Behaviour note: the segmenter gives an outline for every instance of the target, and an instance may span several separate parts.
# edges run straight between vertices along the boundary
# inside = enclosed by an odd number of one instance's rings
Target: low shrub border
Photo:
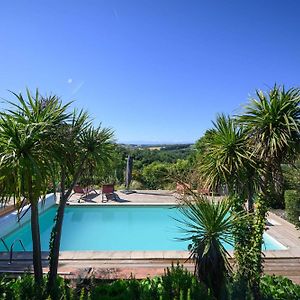
[[[92,279],[87,282],[78,280],[75,286],[72,287],[70,282],[61,278],[58,279],[56,293],[54,300],[149,300],[214,300],[214,298],[209,290],[201,283],[199,283],[193,275],[180,265],[169,267],[163,276],[138,280],[133,277],[127,280],[118,280],[110,282]],[[46,289],[47,277],[44,278],[44,283],[40,286],[35,286],[33,275],[26,275],[16,279],[12,279],[5,277],[0,278],[0,300],[52,300],[46,293]],[[261,300],[296,300],[300,299],[300,286],[295,284],[290,280],[281,276],[276,276],[264,275],[261,280]],[[237,282],[228,283],[228,293],[224,300],[235,300],[239,299],[251,300],[250,294],[247,289],[239,289]]]

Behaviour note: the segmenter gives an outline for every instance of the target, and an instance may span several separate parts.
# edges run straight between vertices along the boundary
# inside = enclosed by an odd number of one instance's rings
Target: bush
[[[36,285],[34,281],[34,277],[30,275],[26,275],[15,279],[10,279],[5,277],[1,277],[0,282],[0,299],[3,300],[15,300],[13,299],[20,300],[18,299],[27,300],[35,300],[43,299],[45,288],[45,281],[39,286]]]
[[[228,283],[229,299],[232,300],[238,299],[239,300],[252,300],[254,299],[248,282],[240,276],[236,276],[233,281]]]
[[[94,281],[88,286],[77,285],[77,289],[72,289],[68,286],[68,282],[62,278],[58,278],[56,294],[52,299],[67,300],[172,300],[211,300],[215,299],[203,284],[198,282],[195,277],[182,266],[178,264],[166,269],[164,275],[160,277],[148,278],[140,281],[133,278],[126,280],[117,280],[110,283],[101,281],[97,283]],[[30,275],[26,275],[15,279],[11,279],[4,277],[0,278],[0,300],[52,300],[46,293],[46,276],[42,285],[38,287],[34,282],[34,277]],[[300,286],[295,284],[290,280],[281,276],[272,276],[266,275],[261,278],[260,289],[261,287],[261,300],[296,300],[300,299]],[[232,300],[253,300],[250,289],[247,284],[237,280],[228,284],[229,296],[225,299]]]
[[[45,276],[42,285],[37,286],[34,281],[34,277],[31,275],[24,275],[24,276],[13,279],[5,277],[0,277],[0,300],[32,300],[51,299],[46,292],[46,278]],[[57,280],[57,284],[55,290],[55,299],[69,300],[73,299],[73,292],[71,288],[67,285],[67,281],[59,277]]]
[[[285,204],[287,216],[288,220],[292,223],[298,228],[300,228],[299,215],[300,217],[300,191],[298,190],[286,190],[285,193]]]
[[[266,275],[262,277],[260,286],[261,290],[261,293],[263,297],[263,300],[299,300],[300,298],[300,286],[295,284],[290,280],[287,278],[280,276],[274,276]]]
[[[119,280],[115,281],[110,284],[101,284],[97,286],[91,291],[91,300],[101,299],[106,300],[110,299],[115,300],[123,300],[127,299],[138,300],[170,300],[177,299],[184,300],[203,299],[210,300],[214,299],[204,285],[198,282],[194,276],[184,268],[178,264],[167,269],[162,277],[155,277],[151,279],[149,278],[139,281],[133,278],[126,280]]]
[[[171,268],[167,268],[164,275],[162,277],[162,293],[163,299],[169,300],[176,299],[180,299],[184,300],[189,299],[214,299],[212,295],[203,284],[198,282],[195,276],[189,272],[182,266],[178,264],[175,266],[172,264]]]
[[[101,284],[97,286],[92,290],[91,295],[91,300],[95,300],[99,299],[106,300],[112,299],[110,300],[124,300],[131,299],[133,300],[140,299],[140,288],[139,283],[133,278],[129,280],[119,280],[115,281],[110,284]]]
[[[300,286],[294,283],[289,279],[282,276],[269,275],[265,275],[261,277],[260,284],[261,300],[300,300]],[[229,285],[230,295],[229,300],[254,300],[251,290],[246,281],[240,280],[235,280]]]

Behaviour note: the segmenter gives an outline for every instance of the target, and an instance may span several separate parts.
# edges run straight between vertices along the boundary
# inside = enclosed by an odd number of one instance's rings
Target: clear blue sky
[[[294,0],[262,0],[242,1],[219,0],[211,1],[146,0],[68,1],[27,1],[3,0],[0,6],[0,98],[12,99],[7,90],[22,91],[27,87],[33,90],[38,87],[43,94],[52,92],[60,96],[65,101],[76,100],[75,105],[90,112],[96,123],[102,121],[103,125],[114,129],[118,141],[194,142],[209,128],[217,112],[236,113],[257,88],[267,89],[276,82],[288,86],[299,86],[300,63],[300,1]]]

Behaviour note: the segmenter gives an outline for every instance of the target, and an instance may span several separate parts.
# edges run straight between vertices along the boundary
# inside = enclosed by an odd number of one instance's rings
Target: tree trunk
[[[67,199],[65,194],[62,194],[60,200],[55,222],[51,235],[52,241],[50,241],[50,254],[49,271],[48,286],[48,290],[51,291],[55,285],[55,282],[57,274],[58,268],[59,254],[61,238],[63,220],[65,207]]]
[[[64,167],[62,165],[61,178],[61,193],[59,205],[55,220],[55,224],[52,230],[50,240],[49,269],[48,284],[47,288],[50,293],[54,291],[55,283],[57,275],[59,258],[59,254],[61,238],[63,222],[64,212],[67,200],[71,194],[72,191],[81,173],[84,160],[82,162],[74,177],[73,182],[65,194],[66,187],[65,186],[66,172]]]
[[[35,281],[37,284],[41,284],[43,276],[42,265],[41,253],[40,236],[39,224],[38,215],[38,201],[36,202],[32,202],[31,205],[31,230],[32,234],[33,252],[33,265],[34,269]]]

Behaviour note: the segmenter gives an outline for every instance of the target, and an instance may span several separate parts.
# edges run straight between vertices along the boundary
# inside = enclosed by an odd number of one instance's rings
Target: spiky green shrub
[[[225,244],[233,245],[234,241],[232,236],[234,228],[234,224],[237,216],[229,213],[232,205],[230,199],[223,199],[223,201],[213,203],[209,200],[201,196],[194,196],[192,200],[188,198],[184,200],[183,205],[178,208],[182,214],[182,218],[178,220],[181,225],[183,236],[178,239],[190,242],[189,246],[190,256],[195,262],[195,268],[194,272],[198,280],[206,285],[213,293],[216,298],[226,295],[226,283],[231,274],[232,269],[228,259],[229,255],[225,247]]]

